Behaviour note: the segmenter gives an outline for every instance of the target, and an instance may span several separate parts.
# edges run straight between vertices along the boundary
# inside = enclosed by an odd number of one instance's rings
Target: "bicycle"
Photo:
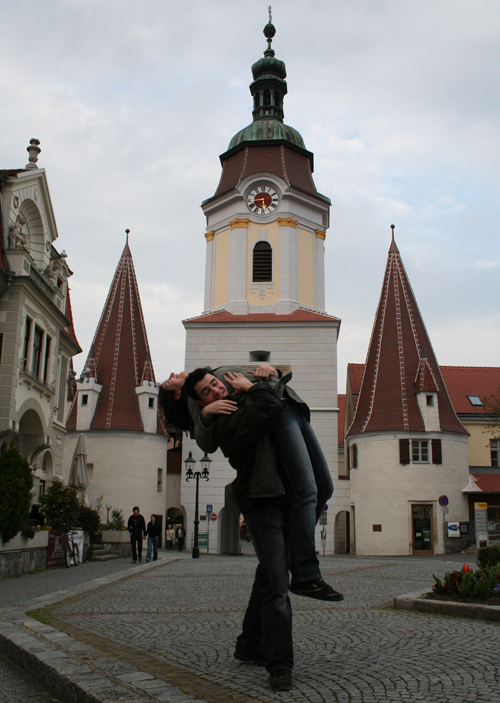
[[[72,561],[76,567],[79,563],[79,548],[78,544],[74,540],[74,535],[79,534],[75,531],[69,530],[67,534],[68,540],[65,553],[65,563],[67,568],[70,568]]]

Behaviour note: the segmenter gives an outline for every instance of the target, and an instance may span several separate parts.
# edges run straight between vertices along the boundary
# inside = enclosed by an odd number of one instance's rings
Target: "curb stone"
[[[176,558],[160,563],[142,565],[132,574],[128,571],[121,572],[83,584],[80,588],[73,588],[43,596],[21,609],[7,608],[0,609],[0,652],[27,673],[48,691],[66,703],[149,703],[153,700],[164,701],[168,703],[207,703],[201,699],[196,700],[176,687],[129,664],[106,656],[86,643],[76,640],[67,634],[27,616],[26,611],[57,603],[71,595],[81,594],[99,587],[136,576],[142,571],[162,567]]]
[[[407,610],[423,613],[438,614],[458,618],[465,618],[490,622],[496,622],[500,623],[500,606],[483,605],[479,604],[465,603],[441,601],[424,598],[424,594],[421,593],[417,594],[409,594],[395,597],[393,602],[396,609]]]

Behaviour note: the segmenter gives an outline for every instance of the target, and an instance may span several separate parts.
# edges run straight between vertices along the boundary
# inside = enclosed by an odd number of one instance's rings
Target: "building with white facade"
[[[72,356],[81,352],[73,327],[68,278],[72,275],[65,251],[59,253],[54,246],[58,233],[45,170],[38,167],[39,141],[33,138],[28,149],[29,161],[25,168],[2,171],[0,177],[0,452],[14,441],[22,455],[30,464],[34,473],[34,488],[41,494],[55,475],[63,476],[63,450],[65,442],[68,380]]]
[[[131,514],[134,505],[138,505],[146,519],[154,513],[159,523],[165,526],[166,502],[166,486],[168,434],[158,411],[158,390],[153,369],[140,298],[131,252],[127,241],[114,275],[81,378],[75,382],[76,387],[68,416],[65,452],[65,477],[69,476],[73,454],[80,434],[84,435],[87,452],[89,483],[87,494],[91,507],[110,505],[115,509],[122,509],[126,518]],[[101,511],[101,518],[104,522],[107,514]]]
[[[186,371],[209,364],[215,367],[224,364],[255,365],[264,360],[275,366],[290,366],[293,373],[292,386],[310,406],[312,423],[324,451],[336,487],[330,505],[326,547],[330,553],[334,547],[333,523],[336,512],[348,506],[348,495],[337,483],[337,340],[341,321],[325,312],[324,277],[324,249],[329,220],[330,200],[318,192],[313,180],[313,154],[307,150],[300,134],[284,123],[283,101],[287,91],[285,63],[275,58],[271,43],[276,29],[269,23],[263,31],[269,43],[263,57],[252,66],[253,122],[233,137],[226,152],[221,155],[222,173],[216,192],[202,204],[207,221],[206,246],[205,309],[200,316],[184,321],[186,332]],[[234,478],[234,471],[220,453],[213,454],[209,482],[200,482],[200,502],[202,513],[209,504],[219,518],[210,527],[210,549],[234,554],[239,548],[238,526],[239,512],[230,502],[227,486]],[[194,513],[194,486],[182,482],[180,501],[187,512],[187,530],[191,530]],[[184,443],[184,457],[190,450],[199,462],[202,454],[192,441]]]

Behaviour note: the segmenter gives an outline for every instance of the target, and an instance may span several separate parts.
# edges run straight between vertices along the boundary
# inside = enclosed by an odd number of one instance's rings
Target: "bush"
[[[111,524],[113,529],[119,530],[125,528],[125,522],[122,509],[112,509],[112,517]]]
[[[31,496],[30,492],[33,485],[33,477],[28,462],[23,458],[15,447],[11,444],[11,448],[0,455],[0,536],[5,544],[9,541],[23,528],[27,521]]]
[[[63,481],[56,477],[44,496],[40,496],[40,500],[47,522],[53,529],[60,530],[75,524],[81,507],[78,498],[77,491],[72,487],[65,485]]]
[[[100,521],[99,513],[95,510],[89,507],[81,505],[76,520],[76,526],[89,533],[91,539],[95,535],[98,530]]]
[[[496,566],[500,561],[500,545],[493,545],[486,547],[480,548],[478,551],[477,562],[480,567],[485,568]]]

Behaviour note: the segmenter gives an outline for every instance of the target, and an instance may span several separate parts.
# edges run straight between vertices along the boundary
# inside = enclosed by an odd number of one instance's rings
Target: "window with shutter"
[[[410,464],[410,439],[399,439],[400,459],[400,463],[404,465]]]
[[[432,439],[431,443],[432,447],[432,464],[442,464],[442,448],[440,439]]]
[[[252,282],[272,282],[272,249],[270,244],[265,241],[258,241],[253,250],[253,263]]]

